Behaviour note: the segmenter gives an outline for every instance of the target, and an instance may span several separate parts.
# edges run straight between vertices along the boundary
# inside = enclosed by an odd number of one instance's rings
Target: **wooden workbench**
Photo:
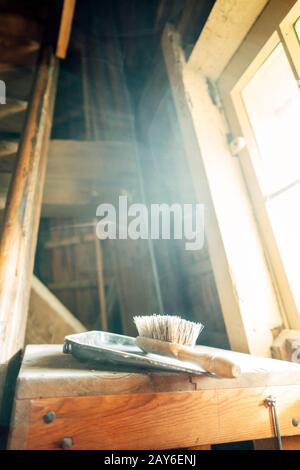
[[[261,442],[276,446],[276,441],[261,441],[275,436],[270,410],[265,404],[265,399],[271,395],[276,396],[281,436],[295,436],[283,439],[285,448],[300,448],[300,387],[300,365],[271,359],[265,359],[229,351],[225,352],[242,366],[243,375],[238,379],[222,379],[206,375],[198,376],[161,372],[142,372],[102,370],[94,370],[93,366],[80,363],[71,356],[62,353],[62,345],[27,346],[18,379],[9,445],[9,449],[59,449],[64,442],[76,449],[166,449],[198,447],[204,448],[212,444],[250,440],[256,440],[258,449],[262,447]]]

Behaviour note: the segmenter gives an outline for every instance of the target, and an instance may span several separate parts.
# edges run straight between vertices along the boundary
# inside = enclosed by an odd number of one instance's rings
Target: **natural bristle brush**
[[[155,315],[146,316],[148,315],[134,317],[134,321],[139,335],[136,339],[137,346],[145,352],[170,356],[178,359],[196,363],[202,367],[205,371],[227,378],[235,378],[241,376],[241,370],[239,366],[230,360],[228,358],[199,351],[194,347],[198,337],[204,326],[200,323],[191,322],[174,315]]]

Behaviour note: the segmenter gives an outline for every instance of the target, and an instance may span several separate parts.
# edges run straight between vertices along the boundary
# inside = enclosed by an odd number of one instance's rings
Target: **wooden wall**
[[[179,22],[177,27],[183,32],[187,55],[191,43],[195,40],[210,5],[191,3],[181,1],[175,6],[162,1],[152,23],[148,20],[138,21],[142,13],[136,2],[128,2],[140,14],[135,18],[133,12],[126,14],[120,2],[112,2],[103,7],[101,16],[94,1],[91,8],[76,12],[82,19],[80,29],[76,17],[69,56],[62,70],[55,116],[53,137],[57,139],[74,139],[124,143],[132,145],[131,163],[135,169],[135,177],[126,183],[116,169],[115,182],[121,181],[113,187],[115,203],[118,195],[127,194],[130,202],[163,203],[194,203],[195,199],[185,157],[161,52],[159,39],[165,22],[171,18]],[[102,243],[104,263],[105,290],[110,330],[135,335],[132,315],[157,312],[178,313],[187,318],[203,322],[206,326],[201,341],[212,346],[228,347],[228,343],[212,270],[206,245],[199,253],[186,251],[182,240],[162,240],[153,242],[154,268],[148,241],[117,240]],[[102,189],[90,204],[89,218],[85,211],[73,218],[65,212],[65,218],[53,215],[43,222],[36,262],[36,274],[79,319],[88,329],[99,328],[99,294],[97,284],[97,267],[95,261],[95,243],[84,239],[91,229],[97,205],[102,202],[111,202],[112,191],[104,187],[105,174],[101,179]],[[90,176],[85,182],[87,191],[92,184]],[[148,36],[144,34],[150,23],[152,29]],[[155,282],[155,270],[157,271],[159,286]],[[163,308],[159,306],[159,294],[162,298]],[[112,10],[113,3],[119,7]]]
[[[118,332],[122,327],[120,320],[120,312],[116,281],[116,276],[114,260],[111,256],[112,252],[108,247],[108,241],[101,241],[97,239],[95,231],[95,223],[93,219],[55,218],[42,220],[39,238],[39,247],[36,258],[35,273],[67,308],[84,324],[87,329],[103,329],[102,313],[107,316],[109,330]],[[105,307],[101,303],[101,274],[103,278],[104,289],[106,296]],[[101,249],[102,260],[98,258],[99,249]]]
[[[90,2],[90,7],[76,13],[81,22],[75,20],[70,54],[65,63],[61,77],[54,124],[53,137],[68,142],[77,138],[82,142],[82,159],[85,159],[84,142],[97,141],[99,145],[99,166],[104,163],[102,175],[96,177],[85,170],[83,164],[79,177],[86,193],[90,195],[83,207],[78,200],[59,211],[58,203],[51,206],[51,217],[46,218],[41,231],[36,263],[36,274],[81,321],[89,329],[100,328],[99,315],[100,310],[95,261],[95,243],[84,241],[85,224],[89,225],[90,234],[95,232],[95,227],[91,225],[96,215],[96,208],[101,202],[117,204],[119,195],[127,195],[129,203],[143,201],[137,159],[137,148],[135,136],[134,118],[124,72],[122,55],[117,32],[114,14],[109,3],[101,7],[95,2]],[[109,314],[109,330],[136,335],[136,330],[132,318],[136,313],[158,311],[152,266],[147,241],[115,240],[109,243],[102,243],[105,268],[105,291]],[[128,168],[133,169],[130,180],[124,178],[124,165],[114,166],[101,149],[109,147],[111,143],[118,143],[117,160],[126,159]],[[65,187],[62,181],[67,177],[62,166],[58,175],[60,198],[64,198]],[[74,237],[79,237],[80,243],[71,242]],[[76,219],[71,217],[77,210]]]

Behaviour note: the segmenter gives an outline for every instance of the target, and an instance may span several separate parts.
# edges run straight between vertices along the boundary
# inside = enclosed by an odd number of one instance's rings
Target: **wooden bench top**
[[[25,399],[70,396],[91,396],[121,394],[155,392],[221,389],[225,389],[287,385],[300,385],[300,364],[259,357],[229,351],[221,352],[234,360],[242,367],[242,376],[237,379],[227,379],[210,376],[206,374],[200,375],[181,374],[172,372],[157,372],[124,370],[113,370],[111,365],[103,366],[101,370],[95,368],[92,364],[82,363],[71,356],[62,352],[62,345],[31,345],[26,348],[17,384],[16,399]],[[200,347],[204,350],[209,350],[218,354],[218,350],[213,348]]]

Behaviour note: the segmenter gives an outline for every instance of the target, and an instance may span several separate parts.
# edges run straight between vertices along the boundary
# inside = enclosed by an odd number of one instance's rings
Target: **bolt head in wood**
[[[72,437],[64,437],[61,443],[61,448],[64,449],[70,449],[73,445],[73,441]]]
[[[300,419],[298,417],[294,417],[292,420],[292,423],[294,427],[297,427],[300,423]]]
[[[56,416],[56,413],[54,411],[50,411],[46,413],[43,417],[44,422],[47,424],[51,423],[55,420]]]

